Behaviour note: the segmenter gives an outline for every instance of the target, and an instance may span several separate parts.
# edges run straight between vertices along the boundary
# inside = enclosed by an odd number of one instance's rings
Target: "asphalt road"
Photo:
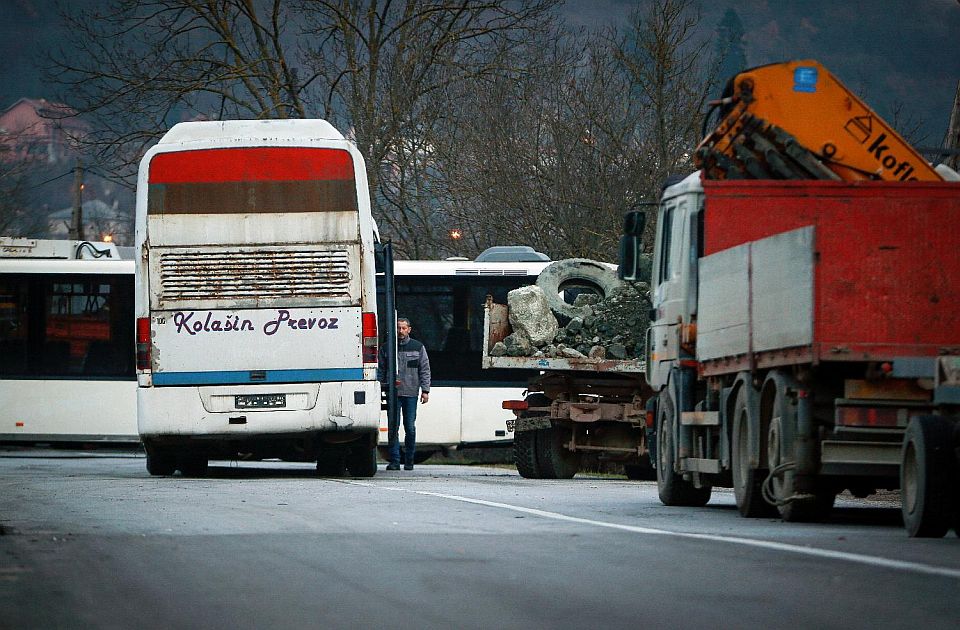
[[[729,491],[716,491],[710,505],[700,509],[662,507],[653,483],[594,477],[562,481],[528,481],[503,468],[425,465],[412,472],[380,472],[372,479],[317,479],[310,464],[215,462],[207,479],[149,477],[140,456],[76,456],[70,452],[0,452],[0,628],[638,628],[656,625],[671,628],[956,628],[960,623],[960,537],[933,540],[908,539],[900,526],[898,506],[890,502],[841,500],[830,523],[805,525],[739,518]]]

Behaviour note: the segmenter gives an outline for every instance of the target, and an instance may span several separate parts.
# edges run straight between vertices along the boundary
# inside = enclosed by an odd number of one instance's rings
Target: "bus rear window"
[[[216,149],[163,153],[156,155],[150,162],[148,201],[148,213],[152,215],[173,214],[218,214],[358,211],[357,187],[352,158],[347,151],[334,149],[259,147],[255,148]]]

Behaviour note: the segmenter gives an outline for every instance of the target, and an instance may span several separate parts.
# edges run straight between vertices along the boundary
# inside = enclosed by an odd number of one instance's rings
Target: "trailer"
[[[507,305],[494,303],[489,297],[485,304],[483,367],[537,370],[537,375],[529,379],[525,399],[503,401],[502,407],[513,411],[517,418],[507,421],[507,431],[513,433],[514,460],[521,475],[527,478],[571,478],[589,462],[616,462],[622,465],[627,476],[634,479],[654,479],[654,473],[647,444],[647,429],[654,416],[646,409],[651,391],[644,378],[645,362],[640,359],[606,359],[522,356],[491,356],[490,350],[511,333]]]

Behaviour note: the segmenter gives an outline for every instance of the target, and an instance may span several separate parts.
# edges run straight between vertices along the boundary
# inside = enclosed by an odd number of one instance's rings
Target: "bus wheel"
[[[328,447],[319,449],[317,456],[317,471],[319,476],[326,477],[338,477],[343,476],[346,466],[346,453],[344,448],[340,447]]]
[[[180,454],[178,467],[184,477],[202,477],[206,475],[208,470],[208,459],[205,452],[197,450],[188,450]]]
[[[952,485],[956,477],[957,462],[951,443],[952,426],[949,420],[936,416],[917,416],[910,421],[904,436],[902,451],[900,477],[903,521],[910,537],[941,537],[946,533],[954,519],[955,499]]]
[[[746,390],[747,384],[739,388],[734,408],[733,431],[731,449],[732,478],[736,505],[741,515],[747,519],[775,515],[775,509],[764,500],[762,494],[762,471],[750,467],[748,406]]]
[[[359,477],[373,477],[377,470],[377,450],[376,446],[370,447],[364,439],[360,444],[355,445],[351,449],[347,459],[346,466],[352,476]]]
[[[713,489],[709,486],[698,488],[674,472],[674,424],[675,420],[672,403],[667,395],[661,394],[659,398],[657,421],[657,481],[659,498],[664,505],[671,506],[702,506],[708,503]]]
[[[149,474],[153,476],[166,476],[173,475],[176,469],[176,460],[175,455],[169,448],[159,447],[149,442],[145,442],[146,462],[146,467]]]
[[[566,427],[554,423],[549,429],[540,429],[537,444],[537,457],[542,478],[551,479],[572,479],[579,470],[580,464],[580,455],[566,448],[566,444],[571,435],[571,431]]]

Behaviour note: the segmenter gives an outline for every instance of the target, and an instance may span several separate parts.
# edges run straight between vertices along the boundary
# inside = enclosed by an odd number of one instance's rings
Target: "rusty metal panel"
[[[844,398],[851,399],[909,400],[916,401],[929,401],[931,397],[930,392],[921,388],[914,380],[900,379],[885,379],[877,381],[871,381],[855,379],[846,379],[844,383]]]
[[[347,305],[358,303],[360,292],[356,245],[305,247],[171,248],[156,248],[151,259],[151,284],[156,288],[152,293],[153,307],[158,309],[213,308],[226,303],[234,307],[265,307],[279,304],[285,307],[316,305]]]

